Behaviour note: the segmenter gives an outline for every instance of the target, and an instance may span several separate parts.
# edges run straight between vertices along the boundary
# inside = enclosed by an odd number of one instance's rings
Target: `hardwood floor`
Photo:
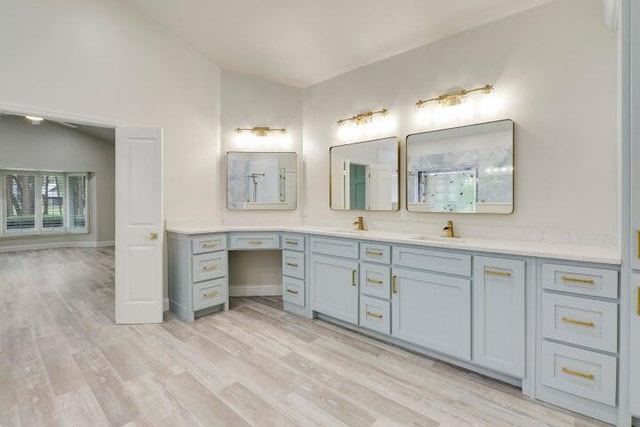
[[[0,254],[0,426],[76,425],[233,426],[406,426],[543,426],[593,426],[602,424],[522,397],[517,389],[368,338],[322,321],[312,321],[283,313],[278,298],[233,299],[231,311],[202,317],[192,324],[183,323],[167,312],[162,325],[122,326],[114,325],[113,249],[58,249]]]

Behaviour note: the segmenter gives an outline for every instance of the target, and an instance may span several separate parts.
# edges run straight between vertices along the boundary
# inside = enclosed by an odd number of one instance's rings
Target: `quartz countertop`
[[[167,225],[166,231],[181,234],[197,234],[221,232],[290,232],[384,242],[437,248],[456,249],[481,252],[576,261],[617,265],[621,265],[621,256],[619,248],[613,247],[586,246],[545,242],[492,239],[444,237],[414,233],[374,230],[360,231],[337,227],[293,226],[247,226],[216,224],[176,224]]]

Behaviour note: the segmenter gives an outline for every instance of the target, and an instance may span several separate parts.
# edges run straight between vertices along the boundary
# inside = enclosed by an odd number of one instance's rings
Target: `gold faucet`
[[[358,216],[355,222],[353,222],[354,228],[355,229],[360,231],[364,231],[365,229],[363,216]]]
[[[443,229],[442,237],[455,237],[454,232],[453,221],[449,220]]]

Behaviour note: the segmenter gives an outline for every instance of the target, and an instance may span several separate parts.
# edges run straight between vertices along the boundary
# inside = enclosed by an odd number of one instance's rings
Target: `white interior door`
[[[368,202],[367,207],[372,210],[387,210],[392,209],[392,168],[390,165],[381,164],[377,165],[370,165],[367,172],[368,182],[367,188]]]
[[[163,274],[162,250],[163,246],[162,175],[162,129],[116,128],[116,241],[115,246],[116,264],[115,281],[116,303],[116,323],[122,324],[145,323],[161,323],[163,314],[162,294]]]

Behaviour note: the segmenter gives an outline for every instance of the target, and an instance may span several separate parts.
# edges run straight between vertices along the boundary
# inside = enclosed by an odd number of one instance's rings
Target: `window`
[[[0,213],[1,234],[6,236],[59,233],[69,232],[82,233],[88,232],[87,209],[87,189],[88,173],[37,172],[27,171],[0,171],[0,182],[4,183],[0,188],[0,200],[2,200],[2,209]]]

